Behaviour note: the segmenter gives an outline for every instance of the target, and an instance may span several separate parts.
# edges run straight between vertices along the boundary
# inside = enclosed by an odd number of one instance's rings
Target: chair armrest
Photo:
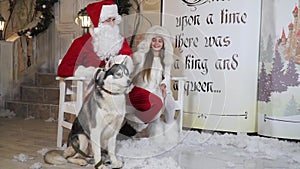
[[[170,78],[172,79],[171,80],[180,81],[183,80],[181,81],[185,81],[187,78],[183,76],[177,76],[179,77],[175,76]]]
[[[56,80],[68,80],[72,81],[73,80],[78,80],[76,81],[80,80],[84,81],[85,80],[89,80],[87,78],[83,77],[77,77],[73,76],[67,77],[62,77],[58,76],[57,75]]]
[[[83,81],[87,81],[90,80],[85,77],[77,77],[73,76],[67,77],[63,77],[57,76],[56,79],[57,80],[59,81],[59,86],[61,94],[60,97],[64,99],[64,94],[67,95],[72,95],[76,93],[78,94],[77,98],[82,98],[83,96],[83,86],[85,82]],[[77,88],[75,89],[71,89],[66,87],[66,83],[68,83],[69,82],[73,83],[69,86],[72,88]]]

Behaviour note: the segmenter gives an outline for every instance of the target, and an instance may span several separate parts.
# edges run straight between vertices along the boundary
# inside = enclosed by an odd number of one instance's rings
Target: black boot
[[[128,137],[134,136],[137,132],[136,131],[133,127],[132,127],[126,122],[122,127],[119,132],[119,134],[122,134]]]

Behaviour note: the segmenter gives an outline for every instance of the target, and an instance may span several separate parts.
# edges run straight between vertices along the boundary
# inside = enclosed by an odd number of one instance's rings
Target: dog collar
[[[124,93],[115,93],[108,90],[102,87],[101,88],[102,90],[111,95],[120,95]]]

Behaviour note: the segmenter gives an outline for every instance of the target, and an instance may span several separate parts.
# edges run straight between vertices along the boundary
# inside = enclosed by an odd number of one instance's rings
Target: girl
[[[134,53],[133,58],[135,70],[132,76],[135,87],[131,91],[129,94],[128,105],[128,114],[126,117],[130,122],[129,122],[138,132],[147,127],[148,123],[160,118],[161,113],[165,108],[165,117],[166,123],[170,123],[174,121],[175,107],[175,103],[170,88],[170,79],[171,67],[174,61],[173,56],[173,47],[170,38],[169,32],[164,28],[160,26],[152,26],[145,34],[145,38],[138,46],[138,50]],[[135,124],[131,123],[135,121]]]

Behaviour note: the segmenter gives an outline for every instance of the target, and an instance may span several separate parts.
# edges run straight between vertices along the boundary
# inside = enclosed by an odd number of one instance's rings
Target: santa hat
[[[102,0],[102,1],[94,3],[89,4],[86,9],[87,12],[90,17],[94,27],[98,27],[101,23],[111,17],[115,17],[115,23],[118,24],[121,22],[121,17],[118,13],[118,8],[114,1],[112,0]]]
[[[167,29],[161,26],[158,25],[151,27],[145,34],[144,40],[139,43],[137,52],[134,53],[134,57],[133,57],[135,65],[136,63],[138,64],[143,63],[145,59],[145,52],[146,54],[149,50],[151,45],[152,38],[159,36],[163,38],[164,42],[164,49],[165,47],[164,54],[164,59],[163,61],[165,65],[170,65],[174,63],[174,59],[173,57],[174,53],[173,46],[171,40],[171,36]]]

